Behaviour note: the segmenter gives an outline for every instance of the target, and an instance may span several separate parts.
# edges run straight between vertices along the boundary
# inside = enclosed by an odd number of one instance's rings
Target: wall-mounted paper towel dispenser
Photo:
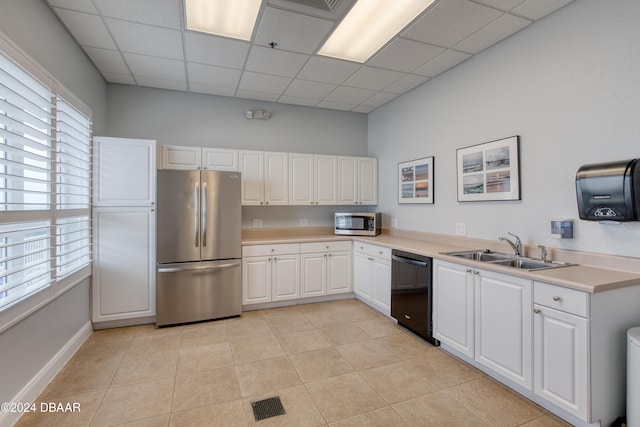
[[[582,220],[607,221],[640,221],[640,158],[621,161],[585,165],[579,168],[576,177],[576,186],[579,216]]]

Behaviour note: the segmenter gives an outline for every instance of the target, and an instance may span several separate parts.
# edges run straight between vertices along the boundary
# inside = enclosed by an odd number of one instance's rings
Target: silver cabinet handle
[[[200,209],[200,198],[199,183],[196,182],[194,185],[194,221],[195,243],[195,247],[199,247],[200,243],[199,223],[200,217],[199,219]]]
[[[555,301],[557,302],[561,301],[561,297],[557,296],[553,296],[552,298],[554,302]]]
[[[541,312],[541,310],[536,308],[535,310],[534,308],[533,312],[536,314],[540,314]]]
[[[474,271],[474,275],[479,275],[481,274],[477,271]]]
[[[202,247],[206,247],[207,220],[207,183],[204,181],[202,191],[202,215],[201,219],[202,225]]]
[[[369,257],[368,260],[370,261],[374,261],[374,259]]]
[[[471,269],[466,269],[466,273],[472,273],[473,270]]]

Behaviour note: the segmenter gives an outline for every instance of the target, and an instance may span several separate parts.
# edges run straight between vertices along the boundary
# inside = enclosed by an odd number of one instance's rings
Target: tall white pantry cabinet
[[[105,326],[153,322],[155,314],[155,255],[156,201],[156,141],[148,140],[102,137],[94,137],[93,211],[94,245],[94,270],[92,282],[92,319],[94,323],[106,322]]]

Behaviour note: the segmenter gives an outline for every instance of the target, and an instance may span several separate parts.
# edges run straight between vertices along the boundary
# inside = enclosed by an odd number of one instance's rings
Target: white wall
[[[636,158],[640,157],[640,34],[640,2],[633,0],[602,1],[598,0],[576,0],[571,4],[377,110],[369,114],[369,154],[380,158],[380,209],[388,226],[392,217],[397,219],[399,228],[455,235],[455,222],[465,223],[468,237],[496,239],[510,231],[520,235],[526,243],[638,257],[640,253],[640,221],[613,226],[578,220],[574,182],[576,170],[583,164]],[[520,134],[521,178],[521,201],[497,202],[456,202],[456,149],[506,137]],[[435,205],[398,205],[397,200],[397,162],[435,155]],[[575,239],[559,241],[550,237],[549,220],[555,217],[575,218]]]

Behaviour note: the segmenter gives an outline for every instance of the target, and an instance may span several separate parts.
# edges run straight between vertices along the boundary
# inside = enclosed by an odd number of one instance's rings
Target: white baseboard
[[[57,375],[76,352],[89,337],[93,331],[91,322],[87,322],[63,347],[24,387],[12,400],[14,402],[35,402],[38,397],[44,390],[53,378]],[[18,420],[22,414],[15,412],[0,412],[0,427],[8,427],[14,425]]]

